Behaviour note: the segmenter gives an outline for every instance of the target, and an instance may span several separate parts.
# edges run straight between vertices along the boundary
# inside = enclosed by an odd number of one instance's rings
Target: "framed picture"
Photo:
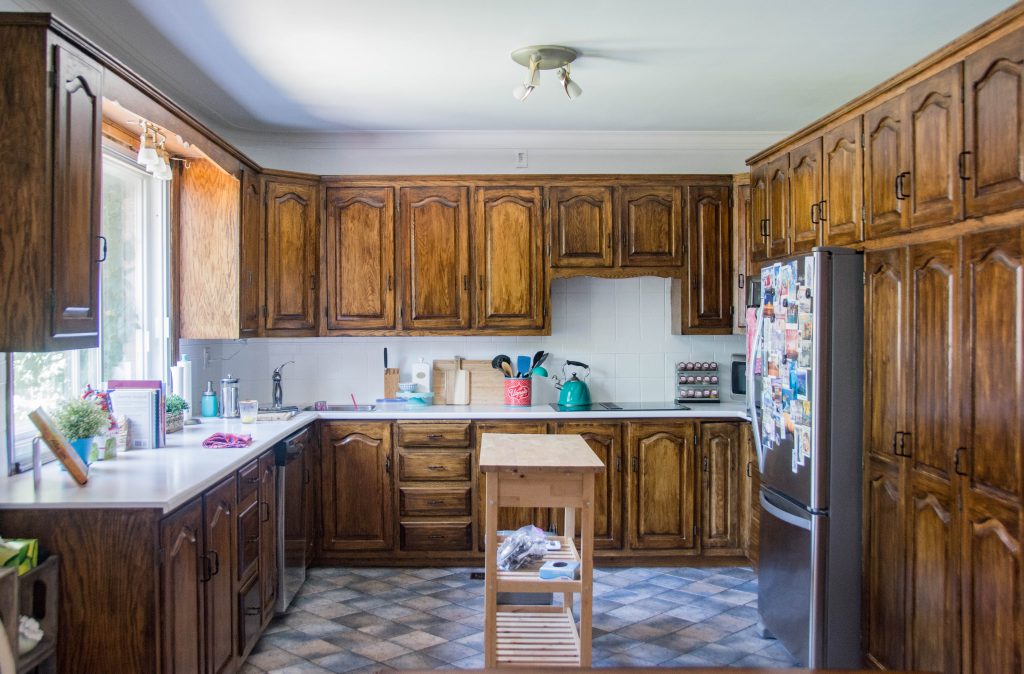
[[[29,417],[39,431],[43,440],[57,458],[64,466],[73,479],[80,485],[88,483],[88,472],[87,467],[54,423],[52,417],[41,407],[29,413]]]

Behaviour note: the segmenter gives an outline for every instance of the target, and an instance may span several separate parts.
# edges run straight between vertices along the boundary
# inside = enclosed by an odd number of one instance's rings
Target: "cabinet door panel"
[[[575,267],[613,267],[613,187],[553,187],[548,190],[550,229],[552,238],[551,249],[551,266],[556,268]]]
[[[498,530],[515,530],[527,524],[533,524],[543,529],[547,529],[551,521],[549,508],[523,507],[514,508],[502,507],[498,511]],[[547,432],[547,424],[543,422],[485,422],[476,424],[476,446],[474,466],[479,466],[479,454],[482,435],[486,433],[522,434],[543,434]],[[476,516],[478,549],[484,552],[484,517],[486,502],[485,476],[477,471],[477,491],[478,499]]]
[[[255,337],[259,330],[260,286],[260,236],[262,229],[263,198],[259,174],[243,168],[241,186],[242,194],[240,232],[239,267],[239,332],[241,337]]]
[[[101,227],[100,215],[101,109],[101,69],[92,62],[61,46],[53,46],[56,81],[54,93],[53,167],[52,296],[50,300],[51,320],[50,343],[54,348],[65,349],[96,347],[99,325],[99,261],[103,254],[99,239]],[[29,298],[34,302],[45,298]]]
[[[402,327],[409,329],[433,329],[468,328],[470,323],[469,280],[469,215],[467,189],[459,187],[410,187],[401,189],[400,219],[404,282],[403,315]]]
[[[973,383],[965,392],[968,397],[967,415],[965,419],[967,466],[960,466],[961,472],[969,472],[971,488],[994,492],[1004,498],[1019,499],[1022,494],[1021,458],[1024,448],[1024,359],[1020,347],[1024,339],[1024,257],[1022,249],[1022,228],[1014,228],[972,235],[964,239],[964,287],[969,358],[964,369],[972,375]]]
[[[267,205],[265,225],[265,252],[266,258],[265,277],[266,307],[265,326],[266,330],[313,330],[316,326],[317,241],[316,188],[311,184],[267,181],[265,187]]]
[[[866,652],[870,661],[890,669],[902,669],[906,629],[904,603],[905,545],[906,527],[899,468],[886,461],[881,461],[872,457],[867,460],[865,487],[865,529],[863,551],[864,576],[866,585],[864,616],[865,627],[864,634]]]
[[[688,258],[689,295],[686,330],[703,331],[729,331],[732,322],[731,251],[728,210],[729,188],[706,186],[689,188]]]
[[[478,277],[476,325],[483,328],[519,328],[534,329],[543,327],[545,290],[542,246],[541,189],[478,188],[475,195],[473,219],[473,233],[475,248],[475,270]]]
[[[768,201],[767,199],[768,226],[767,255],[771,258],[787,255],[790,251],[790,185],[789,181],[790,169],[790,158],[787,154],[770,162],[767,169]]]
[[[823,230],[823,244],[832,246],[849,245],[863,240],[862,210],[863,206],[863,178],[862,117],[856,117],[826,133],[823,139],[823,196],[824,202],[820,212]]]
[[[205,562],[208,566],[208,580],[203,584],[204,592],[206,636],[206,655],[207,671],[215,674],[230,671],[233,665],[234,641],[234,612],[235,598],[232,575],[235,528],[235,515],[234,506],[236,482],[233,476],[203,495]]]
[[[748,262],[749,250],[748,237],[752,228],[751,221],[751,192],[749,184],[740,184],[735,186],[734,193],[734,224],[732,229],[734,257],[733,281],[734,333],[745,334],[746,324],[746,285],[748,281]]]
[[[751,167],[751,202],[747,236],[748,256],[750,262],[757,262],[766,260],[768,256],[767,243],[768,195],[768,179],[767,164],[762,164]]]
[[[622,523],[621,518],[623,501],[622,480],[624,476],[620,425],[615,423],[566,422],[558,425],[556,432],[560,434],[580,434],[604,465],[605,470],[595,476],[594,523],[594,549],[622,549]],[[577,545],[580,545],[581,517],[578,509],[575,515]],[[564,517],[562,513],[556,513],[561,523],[564,527]]]
[[[620,198],[622,211],[620,220],[622,245],[619,261],[621,266],[680,266],[683,261],[683,208],[681,188],[658,186],[623,187]]]
[[[203,599],[200,587],[200,556],[202,545],[202,501],[198,498],[162,521],[160,527],[160,545],[162,557],[161,574],[161,627],[162,671],[170,674],[203,672]]]
[[[1024,30],[1017,30],[969,56],[965,61],[964,106],[965,149],[970,153],[967,158],[969,180],[964,182],[966,213],[972,217],[1009,210],[1024,205]]]
[[[910,222],[912,229],[948,223],[961,217],[961,183],[959,176],[958,160],[962,145],[962,65],[957,64],[910,88],[907,93],[909,108],[910,173],[909,180]]]
[[[866,278],[865,297],[865,449],[870,455],[892,461],[896,460],[896,432],[906,429],[904,418],[905,403],[904,392],[906,371],[904,339],[906,335],[905,314],[905,252],[898,250],[867,253],[865,261]]]
[[[910,338],[907,360],[910,379],[908,388],[911,438],[906,439],[915,468],[931,471],[940,476],[949,477],[954,451],[958,445],[960,396],[957,373],[964,367],[959,355],[959,299],[956,242],[940,242],[910,247],[909,295],[910,311],[908,327]]]
[[[390,425],[385,423],[348,424],[344,423],[325,423],[322,429],[321,441],[323,494],[323,549],[336,551],[389,550],[393,548],[394,508]]]
[[[638,549],[686,549],[695,547],[695,489],[696,451],[691,424],[648,424],[630,423],[628,429],[630,460],[632,474],[630,504],[632,511],[630,538],[631,547]]]
[[[260,483],[259,488],[260,537],[259,550],[259,576],[261,587],[262,609],[262,623],[265,627],[273,616],[277,597],[279,568],[277,562],[277,536],[284,533],[277,530],[276,468],[273,450],[263,453],[259,458]]]
[[[394,284],[394,197],[392,187],[374,188],[332,188],[326,191],[326,208],[327,330],[368,329],[393,329],[395,325]]]
[[[896,186],[898,176],[909,169],[909,159],[906,155],[905,127],[905,96],[898,96],[866,112],[864,116],[865,133],[864,158],[865,218],[866,238],[873,239],[897,233],[906,227],[906,206],[905,191],[897,195]]]
[[[701,512],[701,548],[736,549],[740,548],[739,529],[740,482],[739,477],[740,451],[739,429],[736,423],[705,423],[700,425],[703,481]]]
[[[816,139],[790,152],[790,207],[791,253],[808,252],[820,242],[822,186],[822,139]]]

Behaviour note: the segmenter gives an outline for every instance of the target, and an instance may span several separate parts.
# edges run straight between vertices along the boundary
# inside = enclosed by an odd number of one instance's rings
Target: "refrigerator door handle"
[[[754,372],[760,347],[763,325],[763,304],[758,306],[756,314],[756,324],[754,338],[751,345],[751,352],[748,356],[746,372],[747,380],[747,399],[759,469],[762,475],[764,471],[765,459],[761,441],[761,435],[760,420],[758,415]]]
[[[786,523],[808,531],[811,531],[811,521],[781,509],[773,504],[767,499],[764,491],[762,491],[759,496],[761,506],[763,510],[780,520]]]

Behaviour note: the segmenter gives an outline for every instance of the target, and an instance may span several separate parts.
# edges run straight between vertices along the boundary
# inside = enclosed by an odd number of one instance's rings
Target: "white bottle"
[[[424,393],[431,391],[431,374],[432,364],[427,362],[421,357],[418,362],[412,364],[412,382],[416,384],[416,391]]]

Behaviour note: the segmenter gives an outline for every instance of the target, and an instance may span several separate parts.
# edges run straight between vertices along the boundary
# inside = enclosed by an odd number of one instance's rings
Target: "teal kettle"
[[[588,365],[577,361],[567,360],[562,368],[563,378],[561,382],[557,382],[556,386],[560,391],[558,402],[559,406],[569,407],[584,406],[592,404],[589,389],[585,381],[589,377],[590,369]],[[565,370],[569,366],[587,369],[583,380],[579,379],[577,371],[573,371],[570,377]]]

